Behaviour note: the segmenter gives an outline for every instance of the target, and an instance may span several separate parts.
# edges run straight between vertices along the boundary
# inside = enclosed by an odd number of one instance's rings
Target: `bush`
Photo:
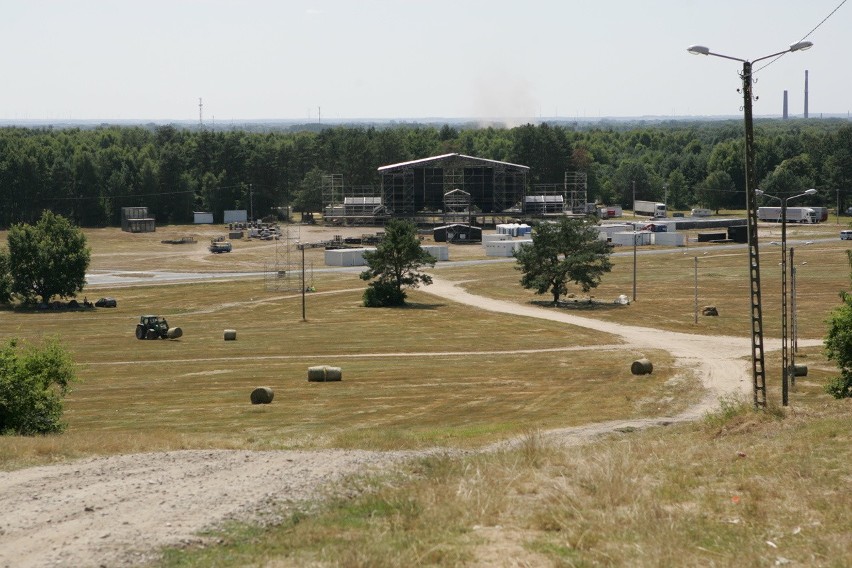
[[[19,349],[17,340],[13,338],[0,348],[0,433],[26,435],[55,433],[63,431],[65,426],[61,421],[63,409],[63,397],[68,391],[70,383],[75,380],[74,366],[69,354],[56,339],[46,340],[42,345]]]
[[[825,391],[836,399],[847,398],[852,398],[852,374],[844,374],[829,381],[825,386]]]
[[[364,306],[369,307],[377,307],[400,306],[405,304],[406,295],[405,292],[393,284],[380,281],[375,281],[370,283],[364,293],[363,298]]]

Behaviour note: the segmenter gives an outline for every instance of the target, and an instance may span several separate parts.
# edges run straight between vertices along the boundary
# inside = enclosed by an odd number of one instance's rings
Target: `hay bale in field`
[[[336,367],[326,366],[326,370],[325,381],[342,381],[342,370],[340,367]]]
[[[717,316],[719,315],[718,310],[715,306],[704,306],[702,309],[702,315],[707,316]]]
[[[339,367],[333,367],[322,365],[324,366],[317,366],[309,367],[308,372],[308,382],[317,382],[340,381],[342,380],[342,369]]]
[[[794,377],[806,377],[808,373],[808,366],[803,364],[794,364]]]
[[[172,327],[174,328],[169,328],[167,332],[167,337],[170,339],[177,339],[181,337],[182,335],[182,329],[179,327]]]
[[[313,366],[308,368],[308,382],[325,382],[325,366]]]
[[[250,396],[251,404],[267,404],[271,403],[274,397],[274,391],[269,387],[258,387],[253,390]]]
[[[228,329],[224,330],[224,340],[227,341],[231,341],[236,340],[236,330],[232,329]]]
[[[638,375],[651,374],[653,370],[653,364],[647,359],[643,358],[635,361],[631,364],[631,373],[634,375]]]

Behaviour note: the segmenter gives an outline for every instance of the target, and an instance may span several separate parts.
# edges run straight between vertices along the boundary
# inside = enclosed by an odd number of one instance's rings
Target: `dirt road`
[[[299,452],[285,451],[265,452],[200,450],[100,457],[63,464],[0,473],[0,567],[93,566],[134,566],[156,558],[157,548],[201,542],[198,532],[231,519],[269,519],[274,503],[303,502],[317,497],[316,488],[346,474],[388,466],[417,454],[411,452],[323,451]],[[553,320],[611,333],[623,338],[631,349],[653,348],[671,351],[680,366],[697,371],[708,391],[703,401],[678,416],[610,422],[550,431],[546,435],[569,444],[618,428],[694,419],[709,409],[722,394],[751,389],[748,357],[751,349],[747,338],[691,335],[603,322],[559,312],[472,295],[437,277],[426,292],[488,310]]]

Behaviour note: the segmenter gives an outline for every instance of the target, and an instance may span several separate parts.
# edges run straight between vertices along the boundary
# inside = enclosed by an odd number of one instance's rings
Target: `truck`
[[[786,207],[786,221],[793,223],[802,223],[813,224],[818,222],[817,215],[813,208],[807,207]],[[782,207],[774,206],[776,207],[759,207],[757,212],[759,221],[770,222],[782,222]]]
[[[598,207],[597,213],[601,219],[607,219],[612,218],[621,217],[623,213],[620,205],[615,205],[611,206],[604,206]]]
[[[633,208],[634,215],[645,215],[656,218],[663,218],[667,217],[667,209],[665,203],[646,201],[635,200]]]
[[[810,206],[811,209],[813,209],[816,215],[816,222],[823,222],[828,220],[829,209],[826,207],[822,207]]]

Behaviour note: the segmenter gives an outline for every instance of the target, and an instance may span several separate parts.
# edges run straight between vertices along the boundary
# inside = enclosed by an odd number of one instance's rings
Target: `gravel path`
[[[338,450],[253,452],[196,450],[98,457],[62,464],[0,473],[0,567],[116,567],[133,566],[156,560],[159,547],[202,542],[199,532],[233,519],[264,519],[273,513],[275,503],[308,502],[317,496],[317,488],[344,475],[385,467],[425,452],[379,452]],[[576,443],[613,430],[695,419],[711,408],[722,394],[751,389],[748,356],[751,348],[747,338],[692,335],[616,324],[470,294],[437,277],[426,292],[483,309],[553,320],[610,333],[622,338],[630,349],[664,349],[672,353],[679,365],[696,370],[708,390],[703,402],[676,416],[608,422],[551,431],[544,434],[562,443]],[[820,342],[799,340],[803,346]],[[494,447],[513,443],[510,439]]]

